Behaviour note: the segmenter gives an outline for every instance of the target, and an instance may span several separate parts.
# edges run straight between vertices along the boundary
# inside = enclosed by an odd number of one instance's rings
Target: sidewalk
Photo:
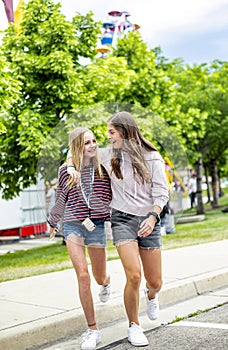
[[[77,291],[77,283],[74,269],[61,271],[7,282],[0,283],[0,308],[1,312],[0,325],[0,349],[9,350],[24,350],[33,346],[37,346],[76,334],[80,335],[85,330],[86,326]],[[193,298],[204,293],[228,286],[228,239],[217,242],[194,246],[163,251],[163,286],[159,296],[160,304],[162,309],[181,301]],[[106,304],[101,304],[98,297],[99,287],[92,279],[92,286],[96,310],[97,321],[100,327],[104,326],[108,322],[114,322],[122,318],[126,319],[123,303],[123,290],[125,283],[125,277],[120,260],[108,261],[108,269],[111,275],[111,300]],[[141,286],[140,313],[145,313],[145,302],[143,293],[144,283],[143,279]]]

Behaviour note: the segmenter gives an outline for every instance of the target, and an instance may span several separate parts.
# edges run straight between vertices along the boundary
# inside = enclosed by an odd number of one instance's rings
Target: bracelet
[[[70,168],[71,167],[75,169],[75,166],[73,165],[68,165],[67,168]]]
[[[146,215],[148,216],[146,217],[153,216],[156,218],[158,224],[160,221],[160,216],[155,212],[150,212]]]
[[[96,325],[96,321],[94,324],[88,324],[88,327],[91,327]]]

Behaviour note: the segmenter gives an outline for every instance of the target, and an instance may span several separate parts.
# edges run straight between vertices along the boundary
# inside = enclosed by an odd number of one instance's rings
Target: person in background
[[[190,198],[191,208],[193,208],[195,204],[195,202],[197,191],[197,181],[195,172],[193,172],[189,181],[188,185],[188,189]]]
[[[108,137],[112,146],[100,151],[101,160],[108,172],[111,180],[112,192],[111,211],[111,222],[113,241],[121,260],[126,276],[126,283],[124,291],[124,303],[129,323],[128,334],[128,341],[135,346],[145,346],[149,344],[139,321],[139,290],[141,282],[142,268],[146,282],[144,291],[147,305],[147,315],[152,320],[156,320],[159,314],[158,293],[162,287],[161,249],[162,243],[161,239],[160,214],[169,197],[168,188],[165,171],[165,163],[157,150],[149,141],[144,138],[131,114],[127,112],[119,112],[108,118]],[[73,168],[67,168],[75,182],[80,178],[80,174]],[[72,164],[69,153],[68,158],[68,165]]]
[[[174,215],[173,211],[170,206],[169,202],[169,200],[165,206],[164,206],[162,211],[160,214],[161,221],[161,225],[162,235],[164,235],[174,233],[175,230]]]
[[[160,214],[160,219],[161,229],[161,233],[162,235],[166,235],[166,227],[167,217],[169,214],[169,210],[168,201],[167,203],[163,208]]]
[[[53,236],[58,228],[59,221],[63,216],[63,232],[69,254],[77,276],[80,300],[88,326],[87,331],[82,335],[81,349],[96,349],[96,345],[100,342],[100,332],[96,323],[93,299],[91,288],[91,279],[89,273],[85,247],[87,246],[92,268],[93,275],[97,283],[101,285],[99,296],[101,302],[107,302],[110,297],[110,277],[107,273],[106,268],[106,235],[104,227],[105,221],[110,219],[110,210],[111,192],[110,179],[105,169],[101,164],[98,156],[96,139],[90,130],[82,127],[78,127],[70,133],[69,140],[69,147],[71,151],[73,164],[81,175],[80,180],[78,185],[72,183],[71,179],[67,172],[67,165],[65,162],[59,169],[57,190],[55,203],[48,218],[48,222],[50,226],[50,236]]]

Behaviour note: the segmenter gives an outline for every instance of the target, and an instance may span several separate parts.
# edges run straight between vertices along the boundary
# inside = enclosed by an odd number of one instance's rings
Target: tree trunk
[[[199,157],[197,163],[196,161],[196,166],[197,184],[197,214],[204,214],[204,207],[202,193],[202,167],[203,169],[202,157]]]
[[[205,164],[204,169],[205,174],[207,189],[207,199],[208,197],[207,203],[211,203],[211,197],[210,190],[210,186],[208,174],[208,166],[206,165]]]
[[[220,172],[218,169],[218,176],[219,190],[219,197],[225,196],[224,195],[224,193],[221,186],[221,181]]]
[[[213,201],[212,206],[213,208],[217,208],[219,205],[218,199],[219,197],[219,186],[218,177],[217,164],[217,160],[213,159],[210,163],[211,172],[212,182],[212,189]]]

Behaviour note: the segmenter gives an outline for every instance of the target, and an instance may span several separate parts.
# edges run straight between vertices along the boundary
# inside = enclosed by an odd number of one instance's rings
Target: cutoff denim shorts
[[[134,241],[138,242],[139,247],[144,249],[159,248],[162,246],[161,231],[160,223],[156,223],[156,224],[152,232],[146,237],[139,237],[137,233],[139,231],[141,222],[147,217],[143,216],[139,216],[133,215],[119,211],[115,209],[112,209],[111,222],[112,231],[113,239],[113,244],[116,245],[123,243],[129,242],[130,241]]]
[[[86,229],[84,225],[82,225],[82,221],[76,220],[69,222],[64,222],[63,225],[63,234],[66,241],[70,234],[72,234],[78,237],[82,237],[84,240],[84,244],[90,246],[88,245],[93,245],[106,246],[106,234],[104,226],[104,220],[98,219],[92,219],[93,223],[96,225],[95,229],[91,232]]]

